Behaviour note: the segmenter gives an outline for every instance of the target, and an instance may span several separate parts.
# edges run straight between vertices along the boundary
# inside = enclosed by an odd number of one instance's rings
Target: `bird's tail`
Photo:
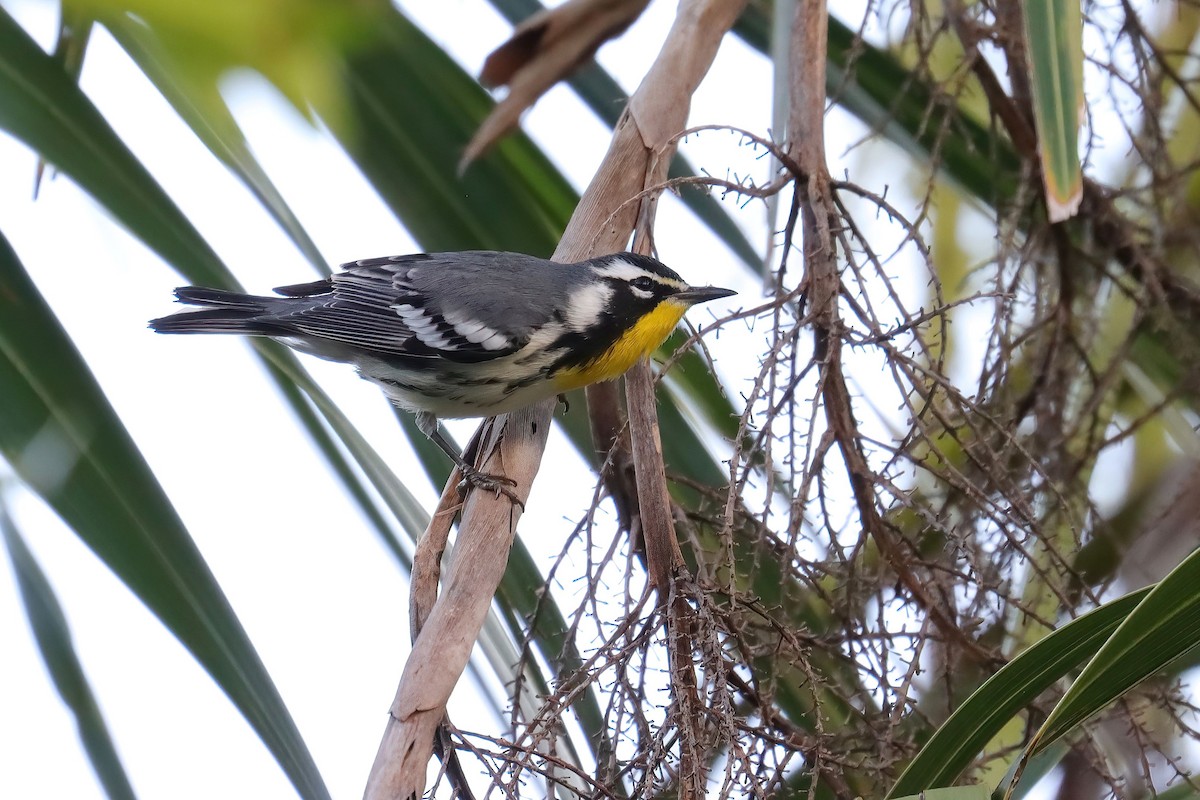
[[[279,332],[277,327],[264,317],[269,314],[269,306],[278,300],[274,298],[255,296],[225,290],[191,286],[178,288],[174,291],[178,302],[205,307],[201,310],[182,312],[151,320],[148,327],[160,333],[215,333],[270,334]]]

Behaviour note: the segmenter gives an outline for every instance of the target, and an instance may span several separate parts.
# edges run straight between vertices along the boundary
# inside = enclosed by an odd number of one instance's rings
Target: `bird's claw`
[[[461,469],[462,479],[457,488],[461,495],[465,495],[467,485],[481,490],[493,492],[498,496],[502,494],[506,496],[524,512],[525,505],[510,487],[516,487],[516,481],[506,477],[483,472],[475,468],[465,470]]]

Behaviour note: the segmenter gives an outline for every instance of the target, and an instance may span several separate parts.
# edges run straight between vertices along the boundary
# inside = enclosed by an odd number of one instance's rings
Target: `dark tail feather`
[[[265,303],[271,298],[258,297],[233,291],[195,286],[178,287],[175,291],[175,297],[179,302],[195,305],[238,308],[252,310],[262,314],[266,309]]]
[[[280,333],[277,327],[259,318],[268,312],[267,304],[272,298],[257,297],[230,291],[193,286],[176,288],[175,295],[180,302],[210,307],[202,310],[183,312],[151,320],[148,327],[160,333],[216,333],[269,334]]]

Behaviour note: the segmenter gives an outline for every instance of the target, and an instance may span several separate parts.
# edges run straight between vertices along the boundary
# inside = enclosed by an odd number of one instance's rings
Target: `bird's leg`
[[[557,402],[563,406],[563,412],[565,413],[569,412],[570,406],[569,399],[565,393],[559,393],[557,396]]]
[[[418,412],[415,420],[419,429],[453,461],[459,469],[465,483],[480,489],[506,495],[513,502],[524,510],[524,504],[509,487],[515,486],[516,482],[506,477],[485,473],[466,461],[453,445],[442,436],[435,416],[426,412]]]

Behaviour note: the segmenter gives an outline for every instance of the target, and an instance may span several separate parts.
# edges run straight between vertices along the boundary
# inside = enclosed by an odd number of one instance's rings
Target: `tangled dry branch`
[[[1171,500],[1194,487],[1194,469],[1173,483],[1168,459],[1118,470],[1105,460],[1129,445],[1168,440],[1171,415],[1194,421],[1200,376],[1198,238],[1186,187],[1195,184],[1200,156],[1182,153],[1163,120],[1171,103],[1198,114],[1194,56],[1158,41],[1146,7],[1089,7],[1089,27],[1113,44],[1107,56],[1093,56],[1090,75],[1108,78],[1107,90],[1089,95],[1088,179],[1081,218],[1055,226],[1045,222],[1020,36],[1005,4],[873,5],[864,23],[905,19],[902,51],[912,80],[935,87],[925,118],[935,125],[921,179],[907,190],[873,181],[869,159],[887,157],[866,145],[855,180],[831,180],[820,134],[826,126],[821,32],[801,18],[825,20],[823,3],[802,1],[795,34],[806,41],[804,64],[793,65],[793,148],[745,133],[745,144],[774,154],[781,170],[762,183],[706,177],[671,182],[686,192],[698,184],[750,199],[780,193],[792,200],[766,298],[704,328],[748,331],[758,346],[757,368],[736,388],[742,405],[723,486],[673,473],[671,512],[687,568],[675,574],[666,603],[654,602],[643,551],[616,535],[602,490],[563,550],[560,563],[586,564],[586,583],[563,590],[553,569],[543,595],[565,609],[570,653],[541,652],[530,637],[524,657],[565,671],[544,697],[523,681],[514,692],[541,709],[530,716],[515,712],[505,739],[462,733],[455,741],[487,762],[501,793],[524,797],[526,782],[561,784],[584,797],[710,796],[714,797],[879,796],[940,721],[1016,650],[1131,583],[1120,553],[1168,512],[1136,485],[1170,484]],[[1166,682],[1111,713],[1137,733],[1137,769],[1115,769],[1111,741],[1099,735],[1080,742],[1065,768],[1122,797],[1187,776],[1188,766],[1173,755],[1180,737],[1195,738],[1192,710],[1176,687]],[[944,146],[961,126],[945,109],[981,120],[996,144],[1016,154],[1012,175],[993,151],[974,153],[999,173],[985,213],[960,209],[940,167]],[[1101,167],[1100,116],[1121,121],[1138,160]],[[559,754],[579,729],[596,744],[594,770],[579,770]],[[1011,757],[1021,734],[993,744],[977,768]],[[929,244],[943,220],[965,234],[966,244]],[[621,417],[612,415],[604,442],[621,441]],[[621,524],[630,520],[627,496],[615,509]],[[601,718],[587,717],[590,697]]]

